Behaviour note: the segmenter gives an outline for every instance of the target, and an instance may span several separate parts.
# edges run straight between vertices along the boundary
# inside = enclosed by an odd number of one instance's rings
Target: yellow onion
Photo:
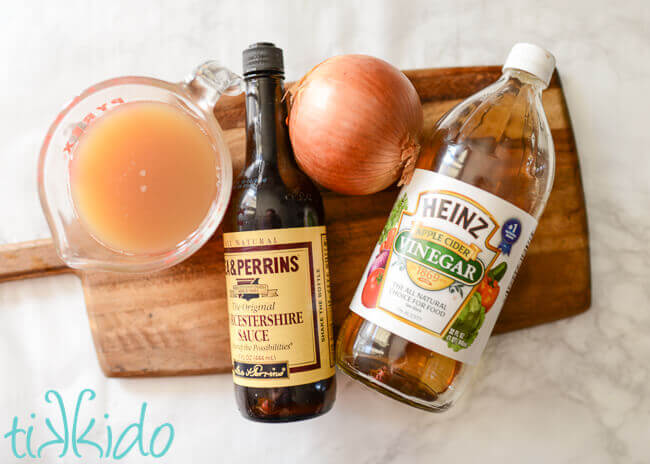
[[[385,61],[365,55],[343,55],[330,58],[317,66],[304,76],[292,93],[291,108],[288,121],[290,136],[296,159],[302,170],[319,184],[336,192],[353,195],[369,194],[382,190],[398,180],[400,185],[407,182],[412,174],[420,150],[419,139],[423,123],[423,112],[419,97],[413,85],[403,73]]]

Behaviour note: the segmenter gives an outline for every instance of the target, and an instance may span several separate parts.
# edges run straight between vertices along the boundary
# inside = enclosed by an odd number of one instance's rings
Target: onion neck
[[[421,147],[419,143],[409,134],[406,140],[402,145],[401,152],[401,157],[400,168],[402,173],[397,185],[400,186],[405,185],[409,183],[413,175],[418,157],[419,156]]]

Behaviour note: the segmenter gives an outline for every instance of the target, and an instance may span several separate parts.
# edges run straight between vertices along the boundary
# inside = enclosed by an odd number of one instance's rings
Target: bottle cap
[[[543,48],[533,44],[527,43],[517,43],[512,48],[504,64],[503,69],[516,69],[524,71],[534,75],[548,85],[555,67],[555,58],[551,53]]]
[[[275,47],[274,43],[266,42],[259,42],[251,45],[243,51],[243,74],[246,75],[258,72],[284,73],[283,58],[283,54],[282,49]]]

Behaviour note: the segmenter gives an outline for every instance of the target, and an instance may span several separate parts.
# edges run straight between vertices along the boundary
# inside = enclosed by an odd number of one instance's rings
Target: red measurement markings
[[[79,122],[75,126],[70,137],[65,144],[63,151],[72,155],[72,151],[81,136],[85,131],[93,120],[97,118],[98,113],[90,112]],[[118,97],[111,100],[101,105],[96,107],[96,111],[103,113],[115,106],[126,102],[122,98]]]

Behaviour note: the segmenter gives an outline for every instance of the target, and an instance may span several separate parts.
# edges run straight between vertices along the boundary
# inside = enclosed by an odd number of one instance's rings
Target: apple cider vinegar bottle
[[[480,358],[541,215],[552,187],[555,166],[553,141],[542,105],[541,95],[551,78],[556,61],[549,52],[531,44],[517,44],[510,52],[498,81],[458,105],[440,120],[430,140],[425,142],[412,181],[401,190],[350,306],[352,312],[345,321],[337,342],[337,363],[343,371],[379,392],[416,407],[430,411],[441,411],[451,406],[471,378],[469,374]]]
[[[236,401],[243,416],[252,420],[266,422],[285,422],[306,419],[320,415],[331,409],[335,399],[335,365],[326,235],[323,204],[319,191],[295,163],[287,129],[283,82],[284,74],[282,50],[269,43],[256,43],[243,52],[243,63],[246,92],[246,160],[244,169],[234,184],[224,236],[226,285],[229,311],[231,349]]]

